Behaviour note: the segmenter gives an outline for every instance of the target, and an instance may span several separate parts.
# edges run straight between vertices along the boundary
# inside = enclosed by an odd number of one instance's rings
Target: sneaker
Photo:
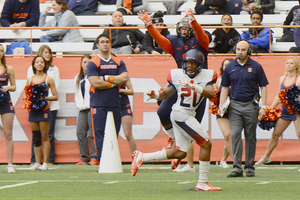
[[[164,146],[163,146],[162,150],[171,149],[174,143],[174,139],[170,137],[168,137],[168,139]]]
[[[99,165],[100,161],[99,161],[95,159],[91,159],[89,163],[91,165]]]
[[[175,170],[177,171],[175,172],[195,172],[195,168],[194,167],[190,167],[187,163],[183,168]]]
[[[181,161],[181,159],[173,159],[171,162],[171,167],[173,170],[177,168]]]
[[[85,165],[86,163],[85,162],[80,160],[80,161],[75,164],[76,165]]]
[[[266,158],[265,157],[261,157],[261,159],[254,164],[258,166],[259,166],[269,163],[271,163],[271,161],[270,157]]]
[[[222,188],[213,186],[208,183],[210,182],[202,183],[198,182],[195,189],[199,191],[222,191]]]
[[[144,163],[143,157],[143,153],[139,151],[135,150],[137,151],[134,151],[133,155],[133,159],[130,169],[132,175],[135,176],[138,170]]]
[[[220,167],[223,168],[230,168],[230,167],[227,163],[226,161],[220,161]]]
[[[48,170],[48,164],[47,163],[43,163],[43,165],[42,165],[37,169],[44,171]]]
[[[38,169],[41,165],[37,163],[36,163],[29,168],[27,169],[31,171],[38,170]]]
[[[9,164],[7,168],[8,173],[15,173],[15,170],[12,164]]]

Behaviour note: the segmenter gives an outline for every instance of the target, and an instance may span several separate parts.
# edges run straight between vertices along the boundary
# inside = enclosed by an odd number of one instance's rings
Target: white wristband
[[[195,91],[200,94],[202,94],[203,90],[204,90],[203,87],[196,85],[194,86],[196,86],[194,90]]]
[[[109,75],[105,75],[104,77],[104,81],[108,81],[108,79]]]
[[[261,106],[261,109],[262,107],[265,111],[267,108],[267,106]]]

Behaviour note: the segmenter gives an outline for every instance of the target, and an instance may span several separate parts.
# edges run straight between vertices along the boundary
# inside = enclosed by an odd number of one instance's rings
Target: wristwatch
[[[267,108],[267,106],[262,106],[260,107],[266,110]]]

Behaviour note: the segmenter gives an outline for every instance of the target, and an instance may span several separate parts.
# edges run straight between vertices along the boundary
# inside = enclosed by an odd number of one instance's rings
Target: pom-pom
[[[258,121],[258,125],[261,129],[270,131],[275,125],[278,119],[280,118],[281,114],[281,110],[278,108],[271,107],[267,107],[266,112],[266,114],[263,120],[259,121],[261,120]]]
[[[45,100],[45,97],[48,96],[48,88],[46,84],[39,84],[35,85],[33,84],[29,84],[31,85],[26,85],[24,89],[25,90],[24,107],[25,109],[30,110],[42,110],[46,107],[47,103],[47,100]]]
[[[209,108],[209,112],[215,115],[218,115],[218,110],[219,100],[220,90],[216,89],[214,94],[213,98],[212,98],[208,100],[212,103]]]
[[[0,90],[0,105],[2,103],[7,95],[8,92],[4,92]]]
[[[290,87],[292,88],[287,89],[285,96],[287,100],[289,103],[290,105],[291,103],[291,108],[287,110],[292,114],[294,114],[300,111],[300,102],[299,104],[298,100],[300,93],[300,91],[298,87],[294,85],[294,86]]]

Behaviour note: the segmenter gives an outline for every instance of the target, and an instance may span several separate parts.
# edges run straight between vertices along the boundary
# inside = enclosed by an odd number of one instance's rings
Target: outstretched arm
[[[145,26],[150,34],[160,47],[162,49],[166,52],[172,55],[173,55],[173,50],[171,42],[165,37],[158,32],[154,27],[152,24],[152,18],[154,14],[153,12],[150,16],[144,11],[140,11],[138,14],[139,19],[141,19],[145,24]]]

